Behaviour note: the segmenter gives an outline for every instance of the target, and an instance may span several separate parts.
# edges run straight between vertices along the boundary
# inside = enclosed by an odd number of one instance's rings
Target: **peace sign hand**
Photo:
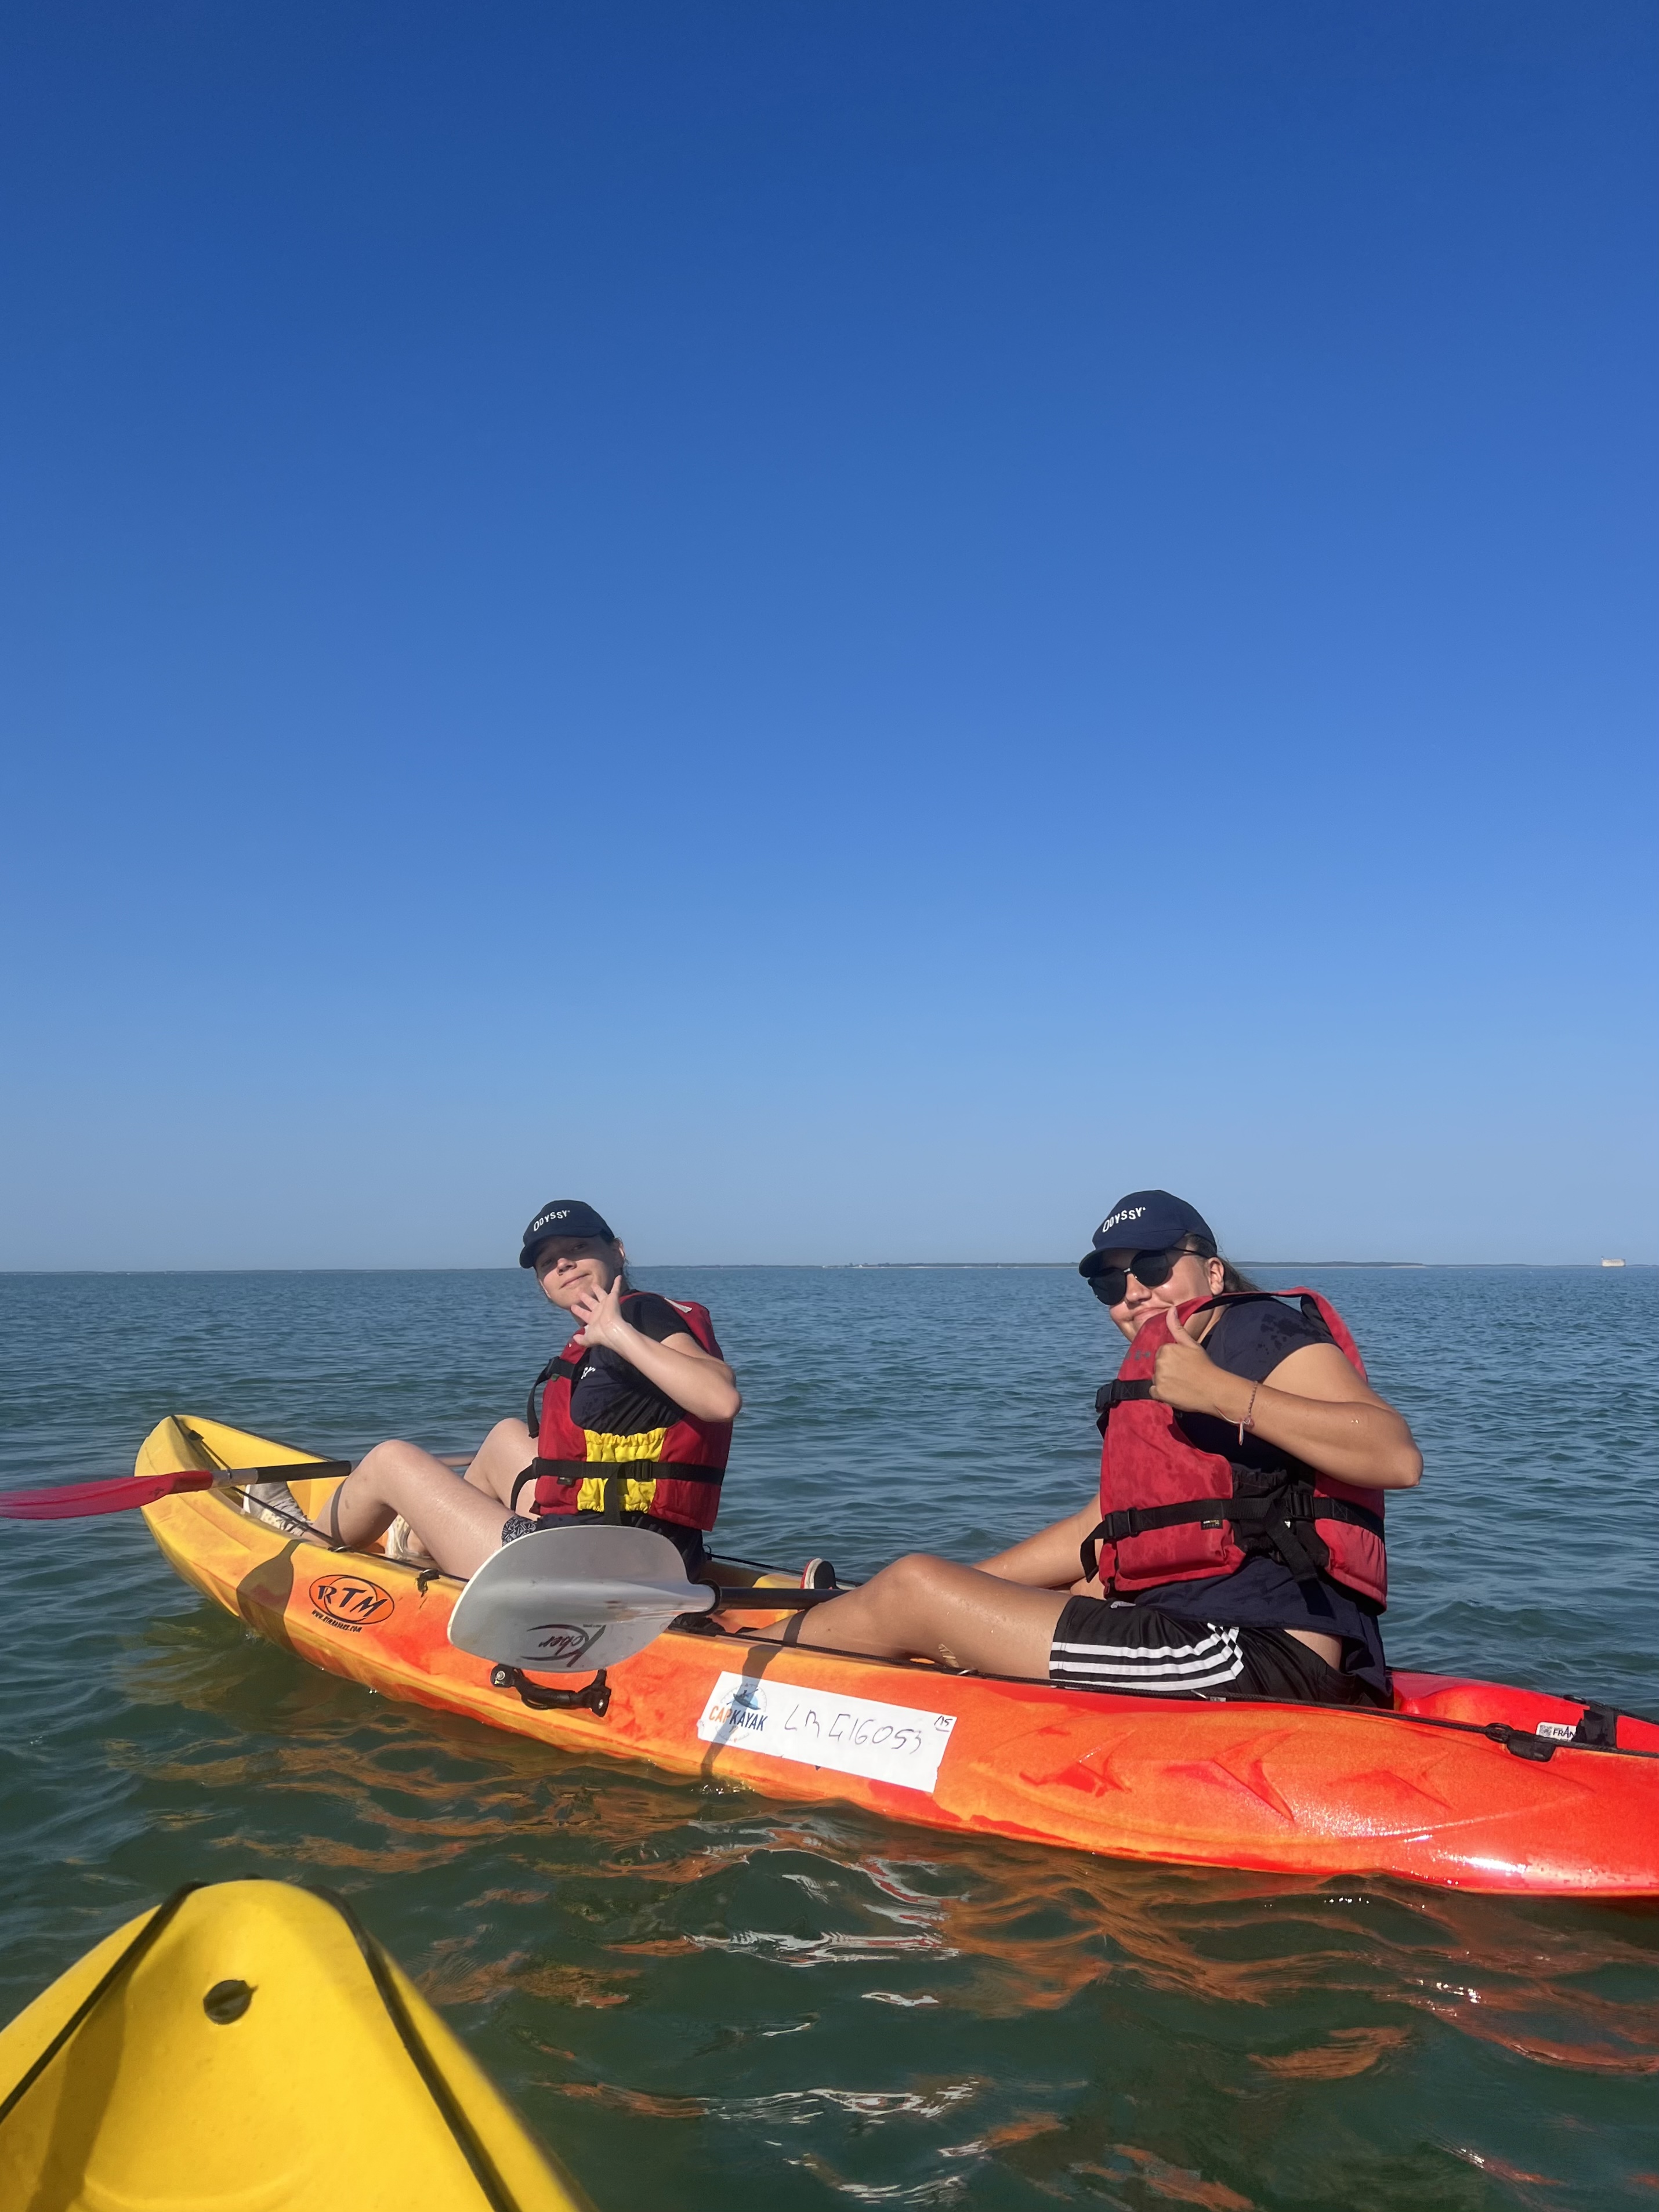
[[[619,1275],[605,1291],[585,1289],[573,1300],[569,1310],[574,1318],[583,1324],[575,1340],[586,1348],[611,1343],[617,1334],[629,1327],[620,1313],[622,1279]]]

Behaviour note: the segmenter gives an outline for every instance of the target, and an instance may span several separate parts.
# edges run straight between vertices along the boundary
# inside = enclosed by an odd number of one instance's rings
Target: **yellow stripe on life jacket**
[[[586,1430],[587,1462],[614,1466],[640,1462],[658,1462],[667,1431],[665,1426],[626,1436]],[[652,1512],[658,1483],[654,1474],[649,1480],[628,1478],[623,1483],[621,1511]],[[604,1511],[605,1504],[604,1479],[584,1480],[579,1489],[576,1504],[577,1511]]]

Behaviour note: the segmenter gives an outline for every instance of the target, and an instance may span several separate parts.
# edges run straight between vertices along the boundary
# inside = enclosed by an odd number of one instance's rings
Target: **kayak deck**
[[[1315,1877],[1384,1874],[1476,1892],[1633,1898],[1659,1896],[1659,1725],[1620,1716],[1615,1750],[1590,1747],[1600,1725],[1577,1701],[1461,1678],[1397,1672],[1395,1712],[1248,1702],[1183,1702],[1086,1692],[708,1633],[673,1631],[609,1671],[607,1709],[538,1710],[447,1638],[459,1582],[364,1551],[341,1553],[264,1528],[210,1489],[165,1498],[143,1509],[159,1546],[182,1577],[263,1636],[313,1664],[393,1696],[585,1753],[639,1758],[671,1771],[742,1781],[774,1797],[847,1800],[900,1821],[985,1832],[1115,1856]],[[292,1464],[295,1495],[314,1513],[339,1478],[305,1479],[308,1453],[191,1416],[163,1421],[142,1447],[135,1472]],[[765,1575],[721,1565],[730,1583],[764,1585]],[[589,1678],[548,1676],[546,1689],[575,1690]]]
[[[343,2203],[370,2212],[435,2204],[467,2212],[584,2212],[586,2198],[553,2168],[483,2074],[341,1900],[277,1881],[245,1881],[185,1887],[99,1943],[0,2032],[0,2203],[79,2212],[336,2212]]]

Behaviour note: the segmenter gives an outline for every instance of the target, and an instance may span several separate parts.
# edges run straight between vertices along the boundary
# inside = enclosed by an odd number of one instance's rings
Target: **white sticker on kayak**
[[[1576,1724],[1569,1723],[1541,1722],[1535,1724],[1535,1734],[1540,1737],[1559,1741],[1572,1741],[1577,1731]]]
[[[738,1746],[750,1751],[932,1792],[936,1784],[940,1760],[956,1723],[956,1717],[866,1698],[851,1698],[778,1680],[721,1673],[700,1717],[697,1735],[703,1742]]]

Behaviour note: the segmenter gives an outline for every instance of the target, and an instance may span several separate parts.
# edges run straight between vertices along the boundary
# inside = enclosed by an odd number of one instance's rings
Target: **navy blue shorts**
[[[1175,1698],[1264,1699],[1338,1705],[1370,1705],[1376,1701],[1367,1685],[1328,1664],[1318,1654],[1282,1629],[1194,1620],[1156,1608],[1073,1596],[1055,1625],[1049,1657],[1049,1680],[1055,1686]]]

